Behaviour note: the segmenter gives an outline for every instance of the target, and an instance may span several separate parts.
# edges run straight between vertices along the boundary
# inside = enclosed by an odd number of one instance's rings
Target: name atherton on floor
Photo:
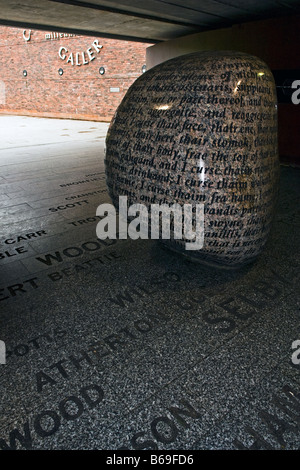
[[[6,345],[6,364],[0,364],[0,449],[66,450],[103,449],[156,450],[299,449],[300,365],[292,360],[294,341],[300,340],[299,282],[300,278],[299,204],[300,172],[294,168],[282,167],[278,206],[270,237],[262,254],[255,264],[236,272],[216,270],[192,263],[165,249],[156,240],[96,240],[97,205],[110,201],[106,190],[104,170],[104,141],[108,124],[89,122],[53,120],[13,116],[0,116],[0,202],[1,206],[0,261],[0,339]]]

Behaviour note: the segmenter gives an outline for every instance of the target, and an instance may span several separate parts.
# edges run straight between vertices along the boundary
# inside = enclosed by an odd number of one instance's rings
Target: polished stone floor
[[[292,343],[300,338],[299,282],[300,278],[299,234],[300,224],[299,209],[300,173],[296,168],[281,167],[281,188],[276,218],[266,248],[256,263],[237,272],[219,271],[191,263],[166,250],[157,241],[125,240],[100,242],[96,236],[96,207],[109,200],[105,184],[103,153],[107,123],[52,120],[12,116],[0,116],[0,212],[1,222],[0,245],[0,338],[6,345],[6,364],[0,364],[0,448],[45,450],[66,449],[158,449],[162,450],[235,449],[298,449],[300,445],[300,366],[293,359]]]

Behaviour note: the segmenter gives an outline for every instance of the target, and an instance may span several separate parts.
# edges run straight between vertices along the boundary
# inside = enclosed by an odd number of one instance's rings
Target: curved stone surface
[[[187,251],[183,240],[163,241],[171,248],[199,261],[223,267],[239,267],[254,260],[260,253],[268,237],[277,194],[279,167],[277,144],[277,109],[276,90],[272,74],[266,64],[258,58],[243,53],[227,51],[210,51],[191,54],[170,60],[155,67],[144,74],[131,86],[119,107],[110,126],[106,141],[106,173],[108,189],[114,205],[118,207],[118,196],[127,196],[129,205],[136,203],[149,204],[189,204],[204,203],[204,244],[201,250]]]

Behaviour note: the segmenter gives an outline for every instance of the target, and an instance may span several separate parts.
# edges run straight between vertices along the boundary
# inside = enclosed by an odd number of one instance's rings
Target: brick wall
[[[150,45],[140,43],[82,36],[33,30],[7,27],[0,27],[0,113],[30,115],[48,117],[59,117],[105,121],[109,121],[128,88],[142,72],[142,67],[146,61],[146,48]],[[102,76],[99,71],[100,66],[106,70]],[[59,75],[59,68],[64,72]]]

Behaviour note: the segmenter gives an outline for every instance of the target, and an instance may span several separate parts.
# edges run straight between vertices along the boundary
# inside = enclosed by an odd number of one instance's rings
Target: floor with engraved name
[[[266,248],[256,263],[236,272],[217,270],[191,263],[164,248],[155,240],[98,240],[96,236],[96,209],[99,204],[110,201],[106,190],[104,168],[104,143],[108,125],[104,123],[53,120],[13,116],[0,116],[0,345],[2,362],[0,366],[0,449],[66,450],[85,449],[174,450],[223,449],[298,449],[300,445],[299,421],[300,409],[300,310],[299,295],[300,267],[299,210],[300,170],[282,166],[279,201],[276,216]]]

